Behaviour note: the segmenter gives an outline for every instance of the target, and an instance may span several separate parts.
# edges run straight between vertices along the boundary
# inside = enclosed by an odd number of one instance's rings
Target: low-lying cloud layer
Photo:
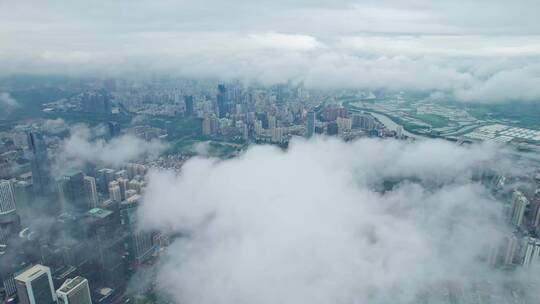
[[[446,142],[430,140],[413,143],[364,139],[350,143],[320,138],[308,142],[301,140],[294,141],[286,152],[270,146],[255,146],[237,158],[223,161],[206,158],[195,158],[187,162],[179,176],[163,171],[151,173],[143,204],[139,210],[141,228],[185,233],[187,237],[175,240],[171,245],[164,263],[158,270],[158,285],[179,303],[191,304],[274,303],[417,303],[420,296],[424,299],[442,298],[448,292],[470,292],[473,287],[489,285],[495,303],[499,292],[504,295],[503,280],[495,270],[490,269],[486,260],[492,248],[508,231],[502,219],[501,205],[481,183],[474,181],[473,176],[490,168],[504,170],[509,168],[507,163],[498,161],[501,152],[497,147],[485,145],[461,147]],[[391,191],[388,183],[400,181]],[[509,280],[513,274],[505,274]]]
[[[0,3],[0,19],[4,20],[0,32],[0,73],[64,73],[79,75],[115,76],[169,74],[188,77],[253,80],[269,84],[290,80],[303,81],[311,88],[337,89],[348,88],[426,91],[443,91],[447,99],[471,102],[485,102],[540,101],[540,75],[538,62],[540,58],[540,22],[535,13],[540,10],[539,1],[526,0],[515,3],[501,0],[487,1],[468,1],[464,0],[437,2],[425,0],[404,1],[386,0],[377,1],[357,0],[325,1],[253,1],[235,0],[227,1],[207,0],[194,3],[189,1],[95,1],[88,3],[63,0],[30,1],[7,1]]]
[[[166,148],[165,144],[157,140],[147,142],[130,134],[125,134],[107,141],[101,138],[95,138],[96,134],[101,132],[100,128],[92,129],[84,125],[79,125],[72,128],[70,136],[62,142],[62,145],[58,155],[57,166],[64,168],[68,167],[80,167],[87,163],[91,163],[99,165],[118,166],[130,161],[139,159],[143,157],[154,157],[158,155]]]
[[[15,107],[19,107],[19,103],[12,97],[10,93],[4,92],[0,92],[0,106],[4,109],[8,110],[8,111]]]

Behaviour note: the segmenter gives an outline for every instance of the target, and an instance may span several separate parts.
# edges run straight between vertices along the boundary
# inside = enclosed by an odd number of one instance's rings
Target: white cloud
[[[200,156],[205,157],[210,155],[210,142],[206,141],[207,142],[196,142],[193,146],[193,150],[196,154]]]
[[[315,38],[310,36],[302,35],[289,35],[278,33],[265,33],[263,34],[253,34],[249,37],[259,45],[264,48],[274,49],[296,50],[300,51],[305,50],[311,50],[317,48],[319,44]]]
[[[454,286],[466,289],[476,282],[490,281],[496,294],[500,277],[483,262],[490,249],[507,231],[501,220],[501,206],[480,183],[472,182],[473,173],[493,168],[502,170],[511,167],[498,161],[501,151],[498,147],[481,145],[461,147],[446,142],[429,140],[415,143],[363,139],[349,144],[333,139],[317,139],[309,142],[295,141],[286,152],[270,146],[255,146],[238,158],[222,161],[205,158],[194,158],[185,164],[179,177],[165,171],[150,173],[146,195],[138,214],[143,228],[189,233],[187,237],[175,240],[169,248],[168,255],[158,270],[158,286],[173,296],[177,303],[224,303],[415,303],[417,294],[432,292],[436,298]],[[398,178],[412,178],[384,194],[376,191],[384,181]]]
[[[96,132],[101,132],[102,128],[98,127],[96,130],[92,130],[83,124],[72,128],[70,137],[63,141],[58,157],[57,166],[64,166],[79,167],[86,163],[92,163],[102,165],[118,166],[143,157],[154,157],[158,155],[166,148],[165,144],[157,140],[147,142],[132,135],[128,134],[113,138],[108,142],[102,139],[95,139]]]
[[[0,92],[0,106],[1,106],[7,109],[8,109],[20,106],[19,105],[19,103],[12,97],[10,93],[4,92]]]
[[[481,81],[467,90],[458,90],[456,95],[459,100],[468,101],[483,102],[487,103],[492,102],[525,101],[540,101],[540,64],[531,64],[533,65],[500,71],[491,76],[486,81]]]
[[[455,58],[466,57],[478,58],[487,57],[497,58],[503,56],[523,56],[536,55],[540,54],[540,37],[536,36],[497,36],[497,37],[474,35],[431,36],[416,36],[399,35],[395,36],[346,36],[339,39],[338,46],[345,50],[352,50],[366,53],[379,54],[389,56],[407,56],[411,57],[440,56]]]

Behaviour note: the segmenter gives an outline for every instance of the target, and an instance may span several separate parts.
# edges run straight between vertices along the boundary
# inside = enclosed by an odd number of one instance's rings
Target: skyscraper
[[[11,182],[8,180],[0,180],[0,216],[7,214],[13,213],[17,210],[16,209],[14,194],[13,188]]]
[[[218,87],[217,101],[218,111],[218,117],[221,118],[227,117],[226,116],[229,111],[228,106],[229,108],[228,101],[227,92],[226,88],[224,84],[219,84]]]
[[[135,214],[138,207],[138,201],[140,196],[136,195],[121,203],[120,212],[121,218],[121,222],[128,232],[128,237],[126,240],[126,248],[128,249],[129,257],[129,261],[135,266],[139,265],[150,258],[155,251],[156,247],[153,242],[154,233],[147,231],[139,231],[136,227],[136,218]]]
[[[313,111],[309,111],[307,115],[307,119],[306,136],[308,138],[312,137],[315,131],[315,112]]]
[[[18,216],[16,212],[16,208],[14,194],[12,185],[10,181],[6,180],[1,180],[0,183],[0,244],[5,244],[9,238],[13,235],[18,232],[19,228],[20,221]]]
[[[119,136],[120,134],[121,128],[118,122],[113,121],[109,121],[108,123],[109,133],[109,138],[113,138]]]
[[[64,204],[64,208],[69,210],[84,211],[88,210],[88,199],[87,199],[84,175],[81,171],[71,171],[63,176],[63,178],[59,181],[58,185],[61,199]]]
[[[523,266],[530,267],[534,265],[538,265],[540,262],[540,240],[531,237],[527,237],[524,241],[525,241],[525,250],[523,262]]]
[[[120,185],[119,185],[118,181],[111,181],[108,188],[109,190],[109,198],[116,202],[120,202],[122,201],[122,197]]]
[[[185,116],[192,116],[194,113],[194,105],[193,96],[191,95],[186,95],[185,97],[184,95],[185,111]]]
[[[50,173],[51,167],[46,145],[42,135],[40,133],[32,132],[27,133],[28,145],[30,153],[29,157],[31,165],[33,186],[37,194],[41,196],[50,196],[54,191],[52,180]]]
[[[67,279],[62,285],[56,292],[58,299],[59,304],[92,304],[88,281],[88,280],[82,277],[78,276],[72,279]]]
[[[33,203],[35,199],[35,196],[33,188],[32,183],[25,181],[16,181],[13,183],[13,187],[16,205],[17,213],[23,218],[32,212]]]
[[[517,190],[513,192],[512,197],[512,207],[511,222],[516,226],[521,226],[523,223],[525,213],[526,209],[529,204],[528,200],[522,192]]]
[[[39,264],[37,264],[24,271],[15,277],[17,292],[19,299],[19,303],[24,304],[51,304],[56,303],[56,296],[53,284],[50,268]]]
[[[88,205],[89,209],[97,207],[98,203],[98,194],[97,190],[96,181],[94,177],[88,176],[84,176],[84,186]]]
[[[107,168],[104,168],[97,171],[97,183],[99,190],[103,192],[108,193],[108,187],[109,183],[115,179],[115,170]]]
[[[506,265],[510,265],[514,263],[516,252],[518,249],[518,243],[519,243],[518,239],[515,234],[511,235],[505,239],[506,243],[504,244],[506,245],[504,253],[504,258],[503,263]]]
[[[119,178],[115,181],[117,181],[120,188],[120,192],[121,198],[122,201],[126,199],[125,193],[128,189],[128,185],[129,181],[127,178]]]
[[[102,284],[112,288],[116,288],[125,284],[127,280],[125,272],[125,262],[123,258],[125,253],[124,242],[125,236],[122,232],[118,224],[117,212],[99,208],[93,208],[86,213],[86,217],[82,220],[85,222],[85,233],[87,237],[87,241],[94,246],[92,259],[96,266],[96,271]]]
[[[535,191],[535,194],[533,200],[533,207],[531,211],[531,223],[532,227],[536,227],[535,228],[540,226],[540,188]]]

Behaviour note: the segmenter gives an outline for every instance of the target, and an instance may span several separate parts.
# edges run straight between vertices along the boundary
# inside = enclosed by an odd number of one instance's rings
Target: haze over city
[[[0,297],[3,303],[41,304],[176,303],[182,304],[351,303],[537,303],[540,299],[540,29],[539,1],[365,1],[361,0],[221,1],[4,1],[0,1]]]

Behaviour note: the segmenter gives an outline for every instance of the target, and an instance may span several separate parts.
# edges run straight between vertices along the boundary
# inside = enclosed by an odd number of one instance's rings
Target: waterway
[[[376,118],[379,121],[387,128],[394,131],[396,130],[401,126],[402,128],[402,134],[415,139],[426,138],[426,137],[418,135],[412,133],[407,131],[400,125],[396,123],[387,116],[383,114],[376,113],[367,111],[363,111],[369,114]]]

